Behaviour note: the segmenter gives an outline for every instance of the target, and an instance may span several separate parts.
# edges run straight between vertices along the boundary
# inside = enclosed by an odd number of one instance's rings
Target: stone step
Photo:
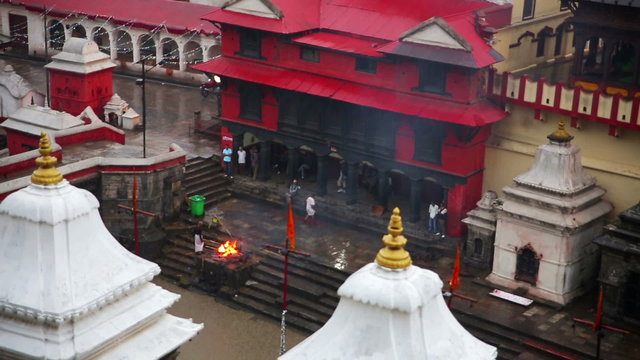
[[[194,172],[207,168],[211,168],[220,167],[219,161],[216,167],[216,162],[210,159],[198,157],[193,159],[188,160],[185,167],[185,173]]]
[[[282,313],[281,309],[265,304],[241,294],[236,295],[233,300],[238,304],[268,316],[278,321],[280,321]],[[320,329],[321,325],[300,318],[293,313],[287,313],[286,320],[287,325],[292,326],[308,333],[312,333]]]
[[[296,308],[304,310],[311,313],[318,313],[317,317],[327,320],[333,312],[335,308],[316,301],[311,301],[298,296],[290,296],[288,299],[288,304],[295,304]],[[257,284],[247,285],[242,289],[248,288],[252,289],[257,294],[261,294],[266,297],[274,299],[278,302],[277,305],[282,306],[282,293],[283,289],[282,286],[274,287],[264,283],[255,283]]]
[[[194,176],[187,179],[185,175],[185,180],[182,185],[187,189],[197,189],[209,187],[222,187],[227,186],[229,182],[227,178],[223,175],[218,173],[208,173],[203,172],[192,175]]]
[[[301,261],[293,256],[289,256],[289,270],[291,274],[303,277],[312,277],[317,280],[317,283],[332,289],[337,289],[345,281],[348,276],[339,272],[332,271],[332,269],[318,265],[308,261]],[[262,260],[262,265],[278,270],[283,271],[284,256],[278,254],[272,253],[274,255],[269,255]]]

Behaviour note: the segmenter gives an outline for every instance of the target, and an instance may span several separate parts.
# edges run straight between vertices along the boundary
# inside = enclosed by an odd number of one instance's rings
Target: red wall
[[[61,71],[53,69],[49,70],[51,85],[51,108],[55,110],[62,110],[75,116],[81,113],[87,106],[91,106],[95,113],[101,117],[103,114],[103,106],[110,100],[113,93],[113,84],[112,73],[113,69],[108,69],[86,74],[81,74]]]
[[[395,161],[397,161],[439,170],[445,172],[462,176],[466,176],[484,168],[485,142],[490,133],[490,129],[487,127],[482,128],[475,136],[472,140],[467,143],[460,142],[454,125],[446,125],[445,132],[446,136],[443,140],[443,145],[441,151],[441,164],[439,165],[418,161],[413,159],[415,151],[415,138],[413,129],[410,124],[409,120],[405,118],[400,121],[396,137]]]
[[[453,236],[462,236],[466,230],[464,223],[460,221],[466,217],[467,212],[475,208],[476,206],[476,202],[481,198],[482,190],[483,172],[478,172],[478,173],[468,178],[467,179],[467,184],[463,185],[456,185],[453,189],[449,189],[448,194],[447,206],[448,210],[447,229],[447,233]]]
[[[237,88],[238,83],[230,78],[226,83],[226,90],[221,94],[222,102],[222,117],[226,119],[230,119],[236,122],[258,127],[274,131],[278,131],[278,115],[279,117],[278,103],[272,91],[266,87],[262,87],[262,94],[261,121],[259,122],[252,120],[244,119],[240,117],[240,95]]]
[[[39,147],[40,136],[32,135],[27,134],[22,132],[18,132],[11,129],[5,129],[7,134],[7,147],[9,151],[10,155],[14,155],[29,151],[31,151],[23,147],[24,144],[37,148]]]
[[[10,174],[28,169],[35,169],[36,165],[34,160],[41,155],[39,153],[34,155],[34,157],[18,162],[8,164],[0,167],[0,176],[6,177]],[[62,150],[58,150],[51,153],[51,155],[56,157],[60,163],[63,155]],[[0,200],[3,199],[0,195]]]

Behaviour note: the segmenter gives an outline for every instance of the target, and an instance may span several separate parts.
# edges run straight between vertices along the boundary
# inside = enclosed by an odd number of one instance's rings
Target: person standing
[[[194,250],[196,255],[200,255],[203,251],[204,247],[204,239],[202,234],[203,230],[203,225],[204,225],[202,221],[199,221],[193,230],[194,240]]]
[[[255,146],[251,148],[250,155],[250,160],[251,164],[252,174],[254,181],[257,177],[258,168],[259,160],[259,154],[257,148],[257,146]]]
[[[240,146],[237,152],[238,170],[238,174],[246,173],[246,151],[242,148],[244,147]]]
[[[435,202],[436,201],[431,201],[428,209],[429,215],[428,232],[432,234],[436,234],[437,232],[437,216],[440,210],[438,206]]]
[[[289,199],[293,200],[296,196],[298,192],[300,189],[300,185],[299,185],[297,180],[295,179],[294,179],[289,187],[288,194],[287,194]]]
[[[441,234],[441,238],[445,238],[447,213],[448,211],[444,203],[441,203],[439,209],[438,215],[437,216],[438,230],[438,234]]]
[[[304,219],[304,222],[307,223],[315,224],[315,207],[316,203],[314,198],[314,194],[311,194],[306,200],[306,210],[307,214]]]
[[[229,147],[228,143],[224,148],[222,152],[223,156],[223,160],[226,172],[226,177],[233,178],[231,169],[232,165],[232,156],[233,150]]]
[[[337,192],[342,192],[342,193],[346,192],[347,182],[347,172],[348,170],[346,162],[343,159],[340,163],[340,167],[339,176],[337,182],[337,188],[338,186]]]

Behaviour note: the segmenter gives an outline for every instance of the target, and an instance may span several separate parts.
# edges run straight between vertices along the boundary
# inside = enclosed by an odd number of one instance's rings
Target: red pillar
[[[467,183],[462,185],[457,185],[448,191],[448,203],[447,234],[451,236],[462,236],[466,231],[466,226],[460,221],[466,217],[467,212],[476,207],[476,202],[480,200],[482,193],[483,172],[479,172],[467,179]]]

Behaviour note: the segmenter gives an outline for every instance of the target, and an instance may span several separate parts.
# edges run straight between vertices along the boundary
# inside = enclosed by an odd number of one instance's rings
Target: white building
[[[105,227],[99,215],[97,199],[89,192],[70,185],[54,166],[57,160],[50,156],[51,149],[47,136],[43,132],[40,144],[41,157],[35,162],[40,166],[33,174],[29,186],[10,195],[0,204],[0,246],[3,250],[0,254],[0,359],[159,359],[174,355],[177,348],[197,334],[203,325],[167,314],[166,309],[178,300],[179,296],[149,282],[161,271],[157,265],[134,255],[118,244]]]
[[[388,229],[390,233],[382,238],[386,247],[380,250],[374,263],[366,265],[348,278],[338,291],[341,299],[333,315],[321,329],[280,357],[279,360],[327,360],[331,359],[372,360],[394,359],[413,360],[488,360],[497,358],[497,349],[480,341],[467,332],[452,315],[444,301],[441,291],[443,284],[436,273],[412,265],[409,253],[403,248],[407,241],[403,234],[400,212],[397,207],[393,212]]]
[[[597,266],[597,246],[591,242],[602,232],[605,217],[612,209],[611,204],[602,199],[606,191],[596,184],[596,180],[584,172],[580,158],[580,149],[571,143],[572,137],[564,129],[564,125],[561,121],[559,128],[549,136],[549,143],[539,146],[533,165],[529,171],[514,178],[513,184],[503,188],[505,196],[502,208],[498,210],[493,265],[493,269],[487,280],[498,285],[513,289],[526,288],[529,295],[564,305],[594,286]]]
[[[34,90],[30,84],[21,76],[17,74],[11,65],[6,65],[0,75],[0,117],[6,118],[20,108],[32,104],[43,106],[45,101],[44,95],[41,94]]]

